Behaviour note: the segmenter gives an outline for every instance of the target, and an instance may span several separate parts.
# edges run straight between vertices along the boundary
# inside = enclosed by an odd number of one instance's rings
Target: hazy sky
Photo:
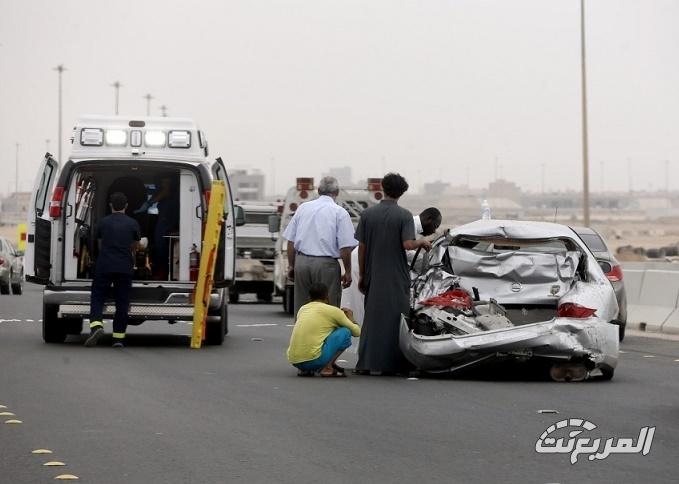
[[[277,192],[286,189],[297,176],[318,176],[330,166],[352,165],[355,178],[381,175],[386,170],[401,171],[416,189],[423,182],[439,180],[466,184],[481,188],[494,178],[496,162],[502,176],[532,190],[541,189],[541,164],[545,164],[547,189],[580,189],[581,180],[579,0],[296,0],[152,1],[0,0],[0,173],[0,193],[14,187],[15,143],[20,143],[20,187],[29,189],[49,138],[51,153],[57,152],[57,74],[51,68],[64,63],[64,136],[66,140],[78,114],[113,114],[115,80],[122,82],[120,109],[123,115],[145,114],[147,91],[153,95],[152,114],[164,103],[170,115],[194,117],[207,134],[213,154],[220,154],[230,166],[259,168],[275,176]],[[586,0],[592,190],[601,190],[601,162],[606,173],[604,189],[628,189],[631,176],[634,189],[665,186],[665,160],[670,160],[670,188],[679,189],[679,0]],[[64,158],[71,146],[64,141]]]

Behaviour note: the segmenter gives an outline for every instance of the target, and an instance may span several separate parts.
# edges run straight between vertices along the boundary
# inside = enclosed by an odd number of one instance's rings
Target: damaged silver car
[[[618,327],[611,323],[618,313],[617,301],[611,285],[589,250],[569,227],[551,223],[516,221],[480,220],[449,231],[435,241],[431,251],[425,255],[421,269],[413,275],[410,316],[401,318],[400,347],[407,359],[422,372],[450,372],[495,359],[539,360],[549,365],[551,378],[558,381],[579,381],[591,377],[612,379],[618,358]]]

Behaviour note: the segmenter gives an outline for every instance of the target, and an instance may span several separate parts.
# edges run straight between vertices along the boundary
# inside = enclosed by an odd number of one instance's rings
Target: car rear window
[[[593,252],[608,252],[608,249],[602,239],[598,235],[594,234],[578,234],[588,248]]]

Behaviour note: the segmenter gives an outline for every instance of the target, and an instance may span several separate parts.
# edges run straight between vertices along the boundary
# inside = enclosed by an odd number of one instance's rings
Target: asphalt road
[[[24,296],[0,296],[0,405],[15,416],[0,416],[0,483],[52,483],[57,475],[72,474],[89,483],[174,483],[279,482],[286,483],[405,482],[616,483],[631,482],[676,483],[679,441],[679,342],[631,336],[622,345],[621,363],[612,382],[559,383],[537,380],[531,372],[505,369],[500,376],[486,372],[455,378],[418,378],[350,376],[344,379],[298,378],[283,356],[291,328],[279,305],[242,304],[230,306],[230,333],[223,347],[189,350],[189,324],[148,323],[130,329],[126,349],[110,349],[110,336],[96,348],[83,348],[81,337],[69,339],[65,345],[44,345],[40,330],[41,304],[39,288],[28,285]],[[558,420],[578,417],[594,422],[601,437],[636,437],[643,426],[656,426],[650,454],[614,454],[602,460],[589,461],[585,454],[572,466],[569,454],[537,454],[534,446],[541,433]],[[49,456],[30,453],[38,447],[53,450]],[[64,461],[65,467],[43,467],[46,461]],[[357,355],[347,352],[345,365],[351,368]],[[3,424],[8,419],[20,419],[22,424]],[[537,413],[548,408],[559,413]]]

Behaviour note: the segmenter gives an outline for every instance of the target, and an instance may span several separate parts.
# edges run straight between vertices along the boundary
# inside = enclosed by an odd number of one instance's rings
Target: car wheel
[[[58,317],[58,307],[54,305],[43,304],[42,326],[43,340],[47,343],[63,343],[67,337],[66,327]]]
[[[619,324],[619,342],[621,342],[623,341],[625,336],[626,326],[625,324]]]
[[[15,283],[11,284],[11,290],[14,295],[21,295],[23,292],[23,277],[21,277],[17,283]]]
[[[284,311],[289,315],[293,315],[294,311],[294,286],[286,286],[285,293],[283,300]]]
[[[239,301],[239,293],[235,292],[230,292],[229,295],[229,303],[233,304],[237,304]]]
[[[611,368],[600,368],[600,370],[602,374],[601,379],[607,381],[612,380],[612,379],[614,375],[615,369]]]
[[[261,292],[257,294],[257,296],[258,300],[266,303],[270,303],[272,300],[272,294],[267,292]]]
[[[11,283],[10,285],[11,278],[9,278],[7,284],[3,284],[0,280],[0,294],[5,295],[7,295],[11,293]]]

